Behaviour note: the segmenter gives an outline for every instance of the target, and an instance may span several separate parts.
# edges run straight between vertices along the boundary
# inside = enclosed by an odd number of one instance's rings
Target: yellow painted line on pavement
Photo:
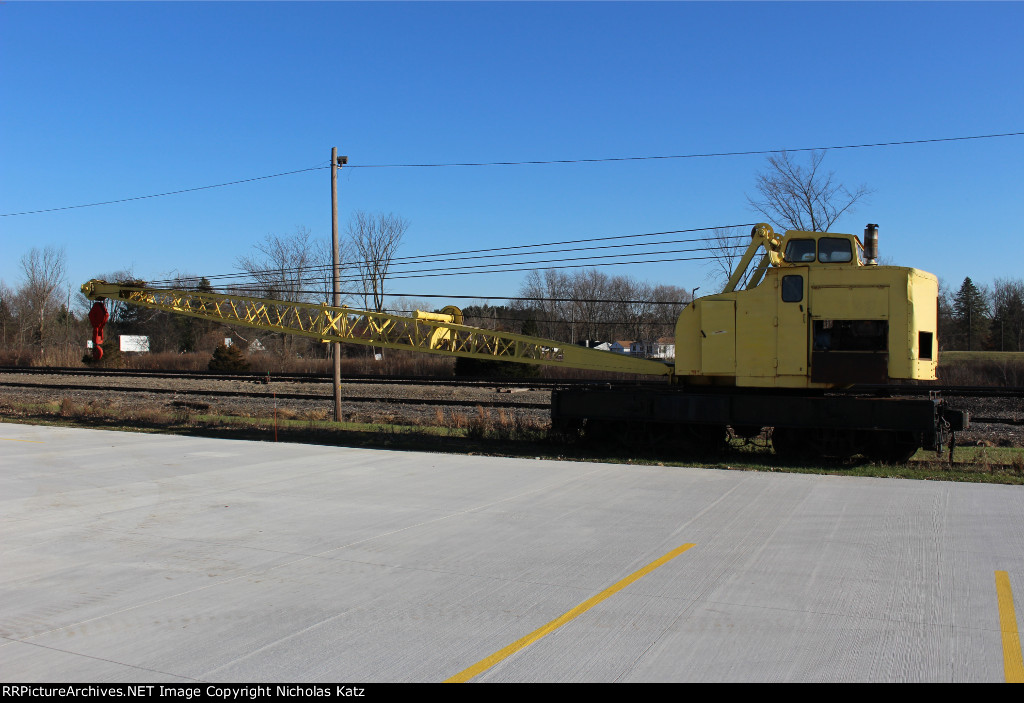
[[[1004,571],[995,571],[995,578],[1003,649],[1005,682],[1010,683],[1024,683],[1024,657],[1022,653],[1020,637],[1018,631],[1013,598],[1008,573]]]
[[[34,440],[19,439],[5,438],[0,438],[0,440],[5,441],[29,442],[32,443],[44,443],[46,442]]]
[[[593,607],[696,545],[689,543],[680,546],[589,599],[552,621],[513,643],[446,680],[445,683],[458,683],[465,682],[561,627]]]

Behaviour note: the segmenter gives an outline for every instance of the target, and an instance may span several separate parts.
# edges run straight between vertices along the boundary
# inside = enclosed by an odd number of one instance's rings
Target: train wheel
[[[675,443],[675,439],[673,435],[671,426],[663,423],[655,423],[640,421],[622,423],[622,430],[625,439],[624,446],[632,452],[661,454],[672,449]]]
[[[694,425],[682,425],[677,428],[676,435],[677,442],[687,450],[703,454],[719,454],[727,447],[728,435],[727,427],[723,425]]]
[[[792,428],[776,427],[771,431],[771,441],[776,455],[787,461],[804,461],[812,455],[812,450],[809,445],[806,431]]]
[[[787,461],[807,462],[812,461],[823,461],[828,463],[848,460],[858,453],[858,435],[855,431],[829,428],[787,428],[777,427],[772,430],[772,442],[776,455]]]
[[[570,444],[579,441],[583,433],[584,425],[583,421],[578,419],[559,419],[553,420],[549,434],[549,438],[553,441],[562,444]]]
[[[858,453],[858,444],[859,436],[857,432],[853,430],[834,429],[830,428],[815,430],[811,433],[815,455],[819,458],[829,460],[848,460]]]
[[[584,420],[582,428],[582,437],[589,446],[604,447],[610,446],[615,444],[621,432],[621,428],[608,421],[588,418]]]
[[[920,440],[913,432],[883,431],[879,430],[864,434],[863,453],[868,459],[882,463],[893,464],[905,464],[917,451],[921,446]]]
[[[646,423],[615,420],[595,419],[587,418],[582,429],[582,437],[587,446],[604,451],[615,453],[633,453],[647,449],[651,446],[649,429]]]

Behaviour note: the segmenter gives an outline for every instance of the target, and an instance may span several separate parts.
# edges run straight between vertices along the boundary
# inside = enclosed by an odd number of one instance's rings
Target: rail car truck
[[[791,231],[780,237],[765,223],[752,228],[750,244],[722,292],[696,299],[683,310],[676,325],[676,357],[674,363],[632,357],[519,334],[464,326],[461,312],[452,305],[437,313],[417,312],[411,317],[306,303],[297,303],[223,293],[141,287],[94,280],[82,285],[82,293],[96,302],[90,314],[98,340],[106,318],[103,300],[108,298],[166,311],[287,334],[428,353],[662,377],[664,384],[612,385],[557,389],[552,394],[552,428],[565,438],[622,436],[649,442],[687,442],[706,445],[725,441],[729,427],[739,436],[756,436],[769,427],[778,454],[842,457],[860,453],[879,460],[903,461],[921,447],[940,451],[969,420],[966,412],[950,408],[941,397],[901,397],[893,392],[896,383],[935,380],[937,363],[937,279],[918,269],[878,265],[877,225],[867,225],[864,242],[850,234]]]

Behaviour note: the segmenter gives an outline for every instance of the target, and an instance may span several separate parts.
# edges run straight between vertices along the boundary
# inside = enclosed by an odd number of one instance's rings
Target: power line
[[[664,301],[620,299],[513,296],[492,296],[432,294],[386,293],[386,297],[392,299],[436,298],[448,300],[456,299],[469,300],[489,300],[535,302],[552,302],[602,304],[636,304],[682,306],[690,304],[686,301]],[[299,289],[287,291],[295,294],[319,296],[329,295],[330,291],[322,290]],[[364,291],[339,291],[342,296],[364,296]],[[237,291],[221,292],[212,291],[212,295],[223,295],[242,294]],[[181,290],[147,285],[146,288],[164,291]],[[493,306],[489,309],[494,309],[508,306]],[[256,294],[249,297],[261,297]],[[258,284],[247,284],[256,287]],[[414,299],[407,302],[416,302]],[[280,301],[286,303],[290,301]]]
[[[419,163],[397,164],[348,164],[345,168],[420,168],[540,165],[625,162],[634,161],[667,160],[774,154],[788,152],[870,148],[987,139],[1021,136],[1024,132],[1006,133],[872,143],[810,147],[669,155],[659,155],[571,159],[479,162]],[[145,195],[84,204],[10,213],[0,213],[0,217],[28,215],[122,203],[186,193],[247,183],[328,168],[331,166],[319,165],[315,167],[216,184]]]
[[[699,248],[626,254],[582,257],[501,263],[482,264],[470,266],[446,267],[443,272],[435,273],[435,268],[401,270],[391,272],[386,276],[386,280],[392,280],[449,276],[534,271],[550,269],[580,268],[621,265],[659,263],[715,259],[717,255],[679,257],[630,261],[607,261],[587,264],[577,263],[562,265],[547,265],[590,260],[679,253],[710,251],[706,246]],[[315,283],[324,279],[316,277],[301,276],[291,281],[279,281],[283,284]],[[265,287],[269,284],[256,280],[243,280],[231,285]],[[348,275],[340,278],[343,283],[358,283],[363,279],[358,275]],[[240,273],[237,277],[241,278],[245,275]],[[546,264],[538,266],[533,264]]]
[[[0,214],[2,217],[44,213],[122,203],[161,197],[217,188],[247,183],[322,169],[326,166],[318,166],[309,168],[269,175],[239,180],[230,182],[184,189],[154,194],[112,200],[92,203],[21,212]]]
[[[643,256],[652,256],[696,252],[710,251],[711,247],[696,247],[673,250],[653,251],[549,259],[498,263],[489,263],[459,266],[444,266],[444,272],[448,274],[473,269],[487,269],[480,273],[497,273],[512,270],[522,270],[504,268],[508,266],[530,265],[537,269],[551,268],[547,266],[532,266],[540,264],[562,263],[600,259],[610,259]],[[436,267],[435,268],[415,269],[397,270],[389,272],[386,278],[404,278],[409,276],[401,276],[396,274],[406,274],[432,272],[437,271]],[[342,276],[342,281],[353,282],[362,280],[361,276],[357,275]],[[650,260],[636,263],[656,263],[660,261],[673,261],[679,259],[663,259],[661,260]],[[629,261],[618,263],[635,263]]]
[[[657,263],[665,263],[715,259],[717,256],[699,256],[695,257],[685,257],[635,261],[608,262],[593,264],[575,264],[569,265],[517,268],[505,268],[480,271],[469,271],[437,273],[430,274],[422,273],[415,275],[401,276],[403,275],[388,276],[388,280],[395,280],[417,278],[428,278],[432,277],[503,273],[556,269],[590,268],[595,267],[623,265]]]
[[[506,252],[512,250],[556,246],[567,244],[607,241],[714,230],[725,230],[750,226],[754,223],[737,224],[623,235],[618,235],[543,243],[458,251],[393,258],[392,263],[399,262],[399,266],[437,261],[447,261],[504,257],[519,254],[491,254],[484,256],[469,256],[458,259],[440,259],[432,257],[439,257],[492,252]],[[199,281],[202,277],[208,280],[243,279],[255,279],[259,276],[271,274],[282,275],[290,273],[325,273],[331,270],[331,264],[273,268],[258,270],[169,279],[153,280],[155,284],[170,283],[179,284],[184,281]],[[665,244],[701,242],[713,241],[708,237],[697,237],[687,239],[640,243],[636,244],[605,245],[564,250],[551,250],[531,252],[518,252],[524,254],[543,254],[577,250],[582,251],[588,250],[632,246],[652,246]],[[343,263],[348,266],[356,266],[369,262],[356,260]],[[722,239],[746,239],[745,235],[725,235]]]
[[[527,266],[522,268],[491,268],[486,270],[472,271],[460,271],[451,269],[438,273],[422,273],[434,269],[425,269],[401,272],[396,273],[412,275],[388,275],[386,280],[400,280],[449,276],[471,275],[520,272],[528,271],[588,268],[624,265],[707,260],[718,258],[714,255],[643,260],[637,261],[617,261],[587,264],[578,263],[566,265]],[[232,284],[241,288],[249,287],[253,289],[266,289],[268,284],[257,281],[245,281]],[[322,279],[310,278],[300,278],[294,283],[304,283],[317,282]],[[341,279],[348,283],[359,282],[358,277],[349,277]],[[584,259],[591,258],[609,258],[607,257],[583,257]],[[518,262],[524,264],[545,262]],[[699,249],[695,251],[704,251],[704,249]],[[358,295],[364,295],[361,291]]]
[[[782,149],[703,153],[697,154],[619,157],[549,160],[486,162],[402,164],[356,164],[347,166],[351,168],[420,168],[445,167],[490,166],[532,165],[621,162],[630,161],[661,160],[701,158],[735,156],[777,154],[775,153],[865,148],[932,143],[997,138],[1024,135],[1024,131],[1008,133],[957,137],[894,141],[889,142]]]

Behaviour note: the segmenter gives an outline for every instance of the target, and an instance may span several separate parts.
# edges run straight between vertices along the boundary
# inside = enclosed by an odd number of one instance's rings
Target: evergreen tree
[[[990,323],[990,309],[986,292],[977,287],[968,276],[954,297],[953,304],[953,316],[955,323],[957,342],[960,349],[972,350],[976,351],[984,348],[987,343]]]
[[[249,368],[249,363],[240,349],[236,345],[229,346],[221,344],[214,351],[211,360],[208,365],[209,371],[222,371],[226,372],[241,371],[247,371]]]

